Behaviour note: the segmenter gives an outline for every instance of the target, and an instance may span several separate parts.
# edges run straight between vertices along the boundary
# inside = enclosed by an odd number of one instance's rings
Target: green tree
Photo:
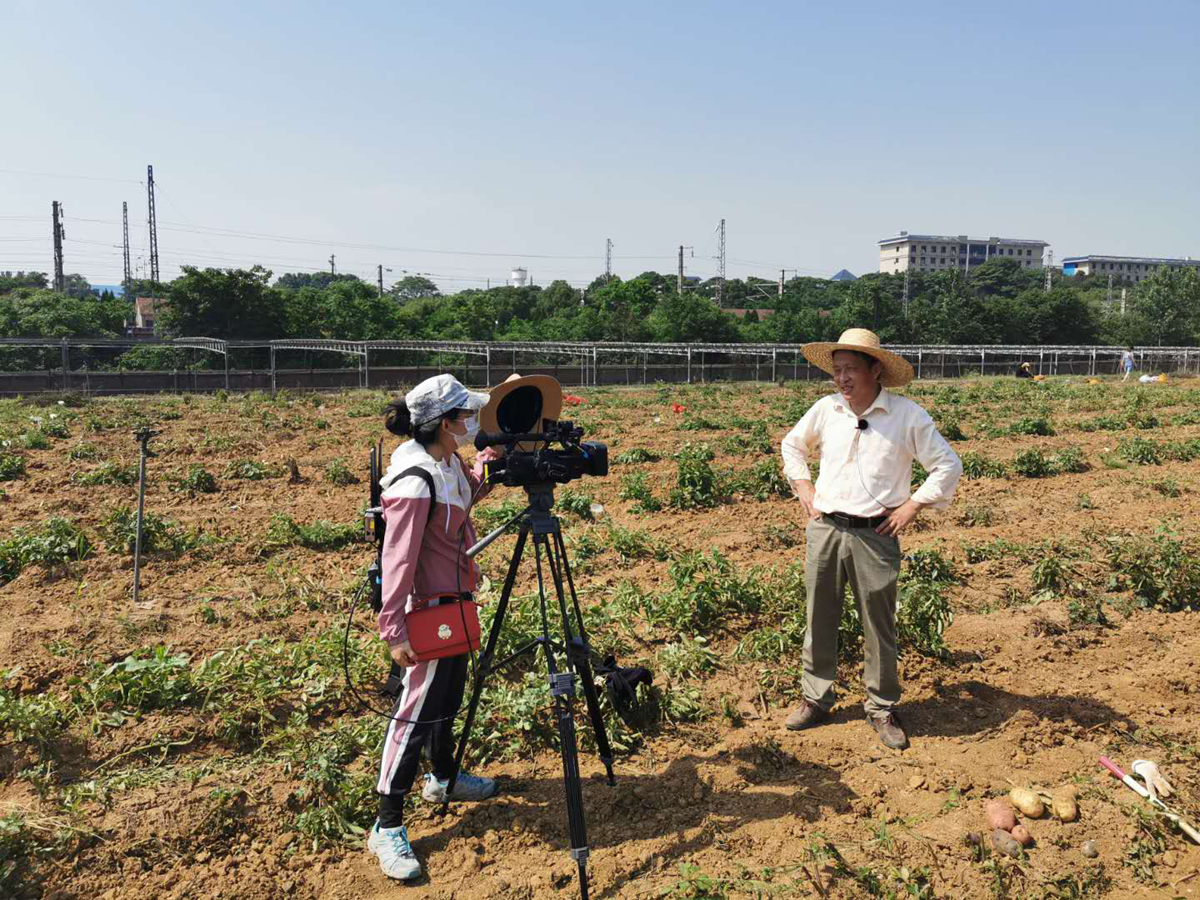
[[[407,275],[396,282],[387,292],[389,296],[400,302],[407,302],[414,299],[440,296],[441,292],[436,284],[428,278],[418,275]]]
[[[127,304],[110,296],[106,299],[90,293],[80,296],[57,294],[48,290],[33,290],[22,288],[0,298],[0,337],[101,337],[114,338],[122,336],[128,309]]]
[[[1177,269],[1162,267],[1135,287],[1127,306],[1126,321],[1118,326],[1129,343],[1159,346],[1178,346],[1195,344],[1200,338],[1200,274],[1194,266]]]
[[[279,338],[285,316],[285,293],[269,286],[271,272],[257,265],[248,270],[185,267],[182,275],[168,286],[164,306],[157,321],[163,332],[172,336],[204,336],[228,339]]]
[[[275,287],[290,290],[296,290],[306,287],[323,289],[331,284],[341,282],[362,282],[356,275],[343,273],[337,274],[323,271],[307,273],[286,273],[280,276],[276,282]]]
[[[740,337],[735,320],[721,309],[711,300],[695,293],[686,292],[681,295],[677,293],[665,295],[658,302],[647,323],[653,340],[663,342],[737,342]]]

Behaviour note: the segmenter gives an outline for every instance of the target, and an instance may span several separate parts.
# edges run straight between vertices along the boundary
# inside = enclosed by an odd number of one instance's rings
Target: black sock
[[[402,825],[406,793],[380,795],[379,818],[379,828],[394,828]]]

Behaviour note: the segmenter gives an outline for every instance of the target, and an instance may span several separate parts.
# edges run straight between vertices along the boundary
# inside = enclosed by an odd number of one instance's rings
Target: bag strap
[[[436,494],[434,482],[432,475],[425,469],[419,466],[413,466],[400,473],[392,483],[409,476],[416,476],[422,479],[425,483],[430,493],[430,505],[427,518],[427,522],[432,519],[433,512],[433,508],[436,502]]]

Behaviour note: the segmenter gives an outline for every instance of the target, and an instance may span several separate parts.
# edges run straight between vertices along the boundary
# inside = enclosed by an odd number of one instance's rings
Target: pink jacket
[[[406,616],[409,611],[426,606],[432,598],[477,589],[480,568],[464,553],[477,539],[469,517],[470,507],[491,490],[483,481],[483,463],[499,454],[491,449],[480,452],[471,470],[456,453],[443,463],[430,456],[420,444],[411,440],[398,447],[382,480],[382,506],[386,532],[382,553],[382,608],[378,618],[379,634],[392,647],[407,639]],[[433,476],[437,503],[430,518],[431,496],[424,480],[413,476],[397,480],[398,474],[415,465],[425,469]]]

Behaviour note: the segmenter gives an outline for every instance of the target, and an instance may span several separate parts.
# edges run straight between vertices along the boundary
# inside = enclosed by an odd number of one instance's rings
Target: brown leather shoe
[[[824,709],[805,699],[800,706],[789,715],[785,722],[785,727],[790,730],[802,730],[822,723],[829,719],[830,714],[828,710]]]
[[[893,749],[905,749],[908,745],[908,739],[896,712],[890,711],[881,716],[868,716],[869,720],[886,746]]]

